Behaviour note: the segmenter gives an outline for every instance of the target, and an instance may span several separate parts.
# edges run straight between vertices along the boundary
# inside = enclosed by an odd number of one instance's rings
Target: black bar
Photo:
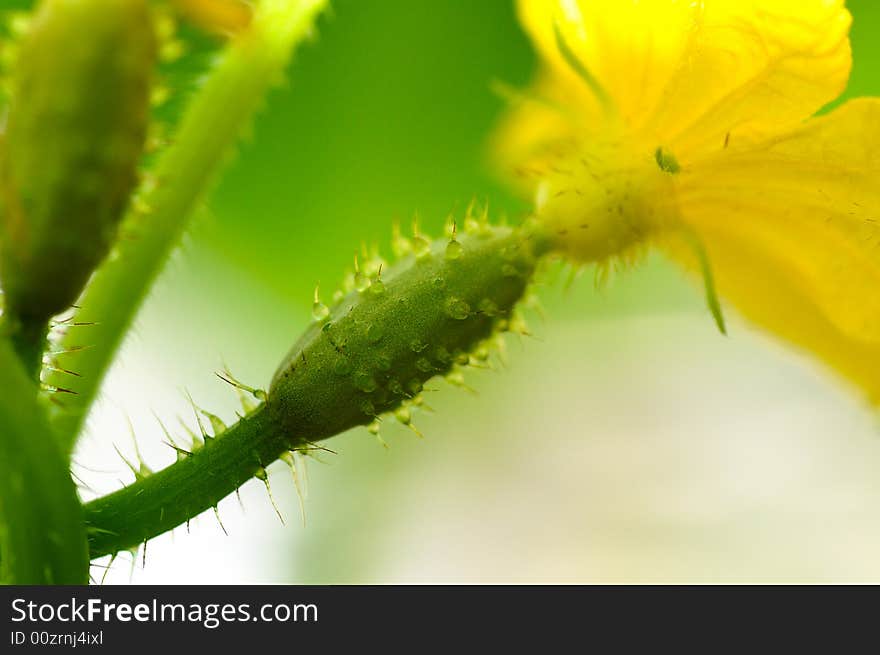
[[[403,646],[414,652],[433,651],[443,645],[469,653],[476,640],[494,645],[523,645],[527,639],[544,646],[572,646],[562,650],[612,652],[628,646],[691,645],[712,649],[737,642],[758,651],[771,644],[809,636],[814,647],[821,643],[820,630],[833,628],[835,618],[844,624],[827,644],[840,648],[839,635],[856,636],[860,627],[873,629],[873,602],[844,602],[859,597],[858,589],[787,587],[561,587],[361,586],[313,587],[303,586],[95,587],[0,587],[4,631],[0,636],[0,653],[51,650],[104,650],[115,653],[171,648],[173,653],[189,643],[194,648],[255,655],[272,646],[292,646],[283,652],[299,652],[304,644],[320,648],[322,655],[355,645],[354,653],[373,652],[377,646]]]

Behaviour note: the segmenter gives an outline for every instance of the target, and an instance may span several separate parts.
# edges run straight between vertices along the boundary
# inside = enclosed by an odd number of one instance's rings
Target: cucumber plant
[[[252,4],[231,0],[40,0],[28,12],[11,17],[6,43],[5,124],[0,152],[0,277],[4,291],[0,360],[12,392],[0,402],[0,565],[4,583],[85,583],[90,559],[130,549],[211,509],[251,477],[266,480],[265,467],[352,427],[365,426],[376,437],[385,418],[410,426],[425,383],[438,375],[461,385],[463,368],[485,359],[502,332],[521,329],[517,308],[526,297],[536,270],[557,245],[538,224],[496,225],[474,211],[448,225],[446,237],[432,241],[416,230],[411,239],[397,233],[393,245],[398,260],[390,265],[378,258],[359,261],[328,307],[316,295],[312,319],[263,392],[231,380],[252,402],[237,423],[227,426],[210,412],[201,412],[212,428],[187,448],[177,446],[178,460],[155,474],[141,466],[132,485],[82,504],[69,475],[71,452],[102,379],[153,280],[185,229],[186,221],[260,105],[267,89],[280,78],[294,47],[311,32],[324,0],[263,0]],[[150,137],[162,88],[161,61],[176,51],[173,23],[182,19],[223,38],[218,59],[174,126],[172,139],[154,152]],[[53,317],[72,308],[75,321],[91,325],[89,349],[79,351],[71,336],[50,333]]]

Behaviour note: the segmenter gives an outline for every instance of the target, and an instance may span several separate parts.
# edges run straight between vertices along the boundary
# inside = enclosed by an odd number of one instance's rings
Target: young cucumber
[[[370,423],[384,412],[395,410],[419,395],[425,382],[436,375],[443,375],[468,362],[469,356],[481,343],[506,325],[516,304],[521,299],[534,271],[541,242],[519,230],[485,225],[450,241],[440,240],[431,245],[421,239],[422,247],[350,292],[329,313],[318,312],[316,320],[294,346],[274,376],[268,396],[268,408],[278,423],[292,435],[305,435],[311,441],[338,433],[354,426]]]

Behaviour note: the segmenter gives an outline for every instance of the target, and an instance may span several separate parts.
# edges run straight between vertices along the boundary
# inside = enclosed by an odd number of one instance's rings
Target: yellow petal
[[[242,0],[173,0],[178,11],[195,24],[208,31],[224,34],[235,34],[246,28],[250,24],[252,11],[251,7]]]
[[[572,100],[579,100],[588,114],[582,117],[585,123],[593,119],[597,106],[594,98],[584,102],[585,83],[562,54],[555,33],[556,28],[574,56],[605,90],[620,114],[631,125],[640,125],[656,106],[666,86],[689,49],[692,35],[700,14],[699,4],[688,0],[521,0],[518,4],[520,21],[532,39],[555,81]]]
[[[632,129],[648,132],[658,145],[669,147],[685,162],[705,152],[720,149],[730,133],[736,140],[751,139],[787,128],[808,117],[840,94],[848,78],[851,63],[848,33],[851,17],[839,0],[519,0],[520,19],[538,49],[553,83],[561,88],[552,95],[569,98],[568,105],[580,115],[581,131],[603,131],[604,125],[597,117],[597,105],[582,77],[560,51],[554,25],[575,58],[606,91],[621,118]]]
[[[683,171],[676,181],[679,208],[684,221],[700,235],[710,259],[719,293],[752,320],[789,341],[806,348],[867,389],[873,400],[880,402],[880,99],[863,99],[847,103],[840,108],[754,150],[720,156],[691,172]],[[673,255],[693,266],[688,250],[671,245]]]
[[[846,86],[851,66],[851,51],[848,37],[851,17],[842,0],[704,0],[704,11],[692,46],[665,90],[665,96],[651,120],[651,125],[680,157],[688,159],[702,152],[717,150],[730,141],[755,140],[796,125],[836,98]]]

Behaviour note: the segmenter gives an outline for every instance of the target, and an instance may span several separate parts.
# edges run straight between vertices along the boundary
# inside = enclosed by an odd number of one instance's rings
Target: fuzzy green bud
[[[137,179],[137,165],[143,149],[148,120],[150,85],[157,52],[148,0],[42,0],[35,12],[28,32],[22,39],[12,78],[12,90],[0,169],[0,270],[7,312],[29,323],[41,322],[72,305],[95,268],[107,254]]]

